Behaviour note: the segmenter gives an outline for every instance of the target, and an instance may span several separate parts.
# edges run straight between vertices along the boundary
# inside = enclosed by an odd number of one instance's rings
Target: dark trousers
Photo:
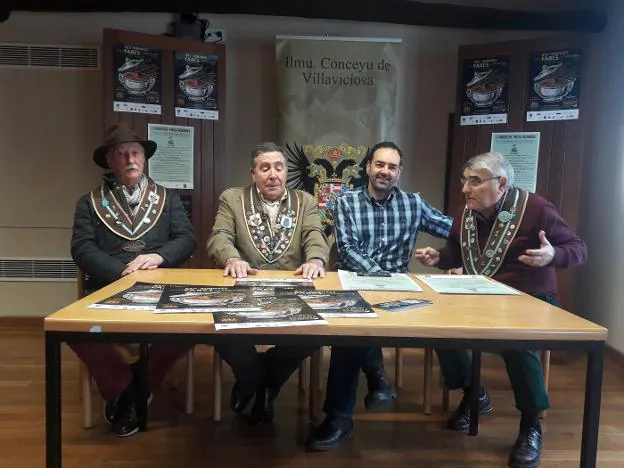
[[[330,365],[326,390],[326,397],[323,410],[329,417],[337,417],[352,418],[356,401],[358,381],[360,371],[383,365],[383,357],[381,347],[377,346],[371,347],[341,347],[333,346],[331,352]]]
[[[508,350],[500,353],[505,362],[506,368],[514,394],[516,406],[522,413],[536,414],[549,408],[548,397],[544,382],[543,370],[539,353],[532,351],[522,351]],[[446,386],[450,389],[457,389],[469,387],[471,375],[471,361],[468,354],[465,350],[436,350],[440,367]]]
[[[500,353],[505,362],[506,368],[514,394],[517,409],[524,413],[536,414],[549,408],[548,396],[544,381],[543,370],[540,354],[534,351],[507,350]],[[471,363],[468,353],[464,350],[436,350],[440,367],[446,386],[450,389],[457,389],[469,387],[471,382]],[[550,296],[536,294],[535,297],[559,307],[559,302],[554,298]]]
[[[109,400],[118,396],[132,381],[132,373],[130,365],[126,362],[122,354],[116,346],[108,343],[86,342],[71,342],[67,344],[85,364],[95,381],[104,400]],[[187,345],[155,344],[149,347],[148,356],[148,384],[150,389],[157,388],[176,361],[188,352],[194,345]]]
[[[262,353],[257,351],[254,345],[228,343],[214,346],[220,356],[232,369],[242,395],[249,395],[255,392],[261,387],[266,386],[278,392],[304,359],[310,355],[319,348],[308,346],[275,346]]]

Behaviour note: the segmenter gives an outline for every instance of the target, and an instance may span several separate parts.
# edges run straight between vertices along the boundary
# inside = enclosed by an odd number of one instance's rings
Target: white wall
[[[606,31],[592,42],[591,52],[596,74],[593,81],[584,87],[591,93],[592,120],[586,147],[585,168],[583,179],[583,202],[581,220],[581,232],[588,245],[589,253],[588,265],[582,269],[582,279],[579,283],[580,308],[586,317],[609,328],[609,345],[624,353],[624,247],[622,237],[624,230],[624,88],[624,61],[621,54],[624,41],[624,2],[620,0],[611,0],[608,11],[609,23]]]

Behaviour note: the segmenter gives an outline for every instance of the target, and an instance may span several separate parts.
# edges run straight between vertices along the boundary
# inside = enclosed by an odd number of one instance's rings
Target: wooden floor
[[[454,468],[506,466],[508,452],[516,437],[518,416],[500,359],[492,354],[484,357],[484,383],[491,392],[496,411],[493,416],[482,419],[479,436],[473,437],[444,430],[444,420],[449,415],[442,410],[440,393],[435,394],[433,415],[422,415],[422,351],[408,351],[405,361],[405,381],[398,402],[382,412],[367,412],[363,407],[364,388],[360,387],[354,439],[335,451],[327,453],[305,453],[303,444],[309,427],[305,395],[299,394],[295,375],[286,386],[278,401],[276,418],[272,426],[258,429],[248,427],[231,413],[224,401],[224,419],[215,425],[211,418],[211,351],[206,347],[197,347],[196,412],[190,416],[183,415],[184,381],[182,362],[174,371],[180,386],[174,390],[170,379],[159,391],[150,410],[149,431],[123,440],[116,438],[101,420],[100,405],[95,410],[97,423],[91,430],[82,429],[78,381],[77,360],[67,348],[63,348],[63,466],[67,468],[102,467],[244,467],[389,467],[396,466]],[[45,395],[43,334],[37,330],[0,329],[0,467],[45,467]],[[583,401],[584,364],[583,356],[558,355],[553,359],[550,396],[552,408],[543,423],[545,438],[542,467],[578,467]],[[618,364],[608,361],[605,374],[598,467],[611,468],[624,467],[624,371]],[[224,395],[228,395],[232,380],[228,370],[225,374]],[[388,373],[392,375],[392,350],[386,350]],[[456,404],[458,396],[452,395],[452,404]]]

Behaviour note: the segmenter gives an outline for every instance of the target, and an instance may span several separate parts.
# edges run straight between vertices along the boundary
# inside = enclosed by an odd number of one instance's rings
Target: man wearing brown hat
[[[156,142],[142,139],[125,125],[117,123],[107,131],[104,144],[94,150],[93,157],[97,165],[110,171],[103,175],[103,184],[81,197],[76,206],[71,244],[71,254],[76,264],[86,275],[85,290],[89,293],[135,271],[163,267],[175,267],[184,263],[195,251],[197,242],[192,226],[178,195],[153,181],[144,173],[145,161],[153,155],[156,149]],[[126,363],[118,348],[110,343],[67,343],[86,365],[94,379],[105,402],[104,419],[111,424],[116,436],[127,437],[139,431],[135,405],[137,391],[134,367]],[[149,390],[158,386],[171,367],[190,347],[186,345],[154,345],[149,350]]]

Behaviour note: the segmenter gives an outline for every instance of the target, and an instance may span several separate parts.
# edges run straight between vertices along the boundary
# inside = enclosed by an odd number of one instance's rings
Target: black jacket
[[[161,267],[176,267],[188,260],[196,249],[197,241],[192,226],[178,194],[166,188],[167,194],[163,211],[155,226],[140,239],[147,244],[142,251],[137,253],[124,251],[122,248],[128,241],[107,228],[94,211],[89,193],[82,196],[78,201],[76,206],[71,243],[71,254],[75,263],[88,276],[84,286],[87,291],[98,289],[118,279],[128,263],[140,254],[157,253],[165,259]]]

